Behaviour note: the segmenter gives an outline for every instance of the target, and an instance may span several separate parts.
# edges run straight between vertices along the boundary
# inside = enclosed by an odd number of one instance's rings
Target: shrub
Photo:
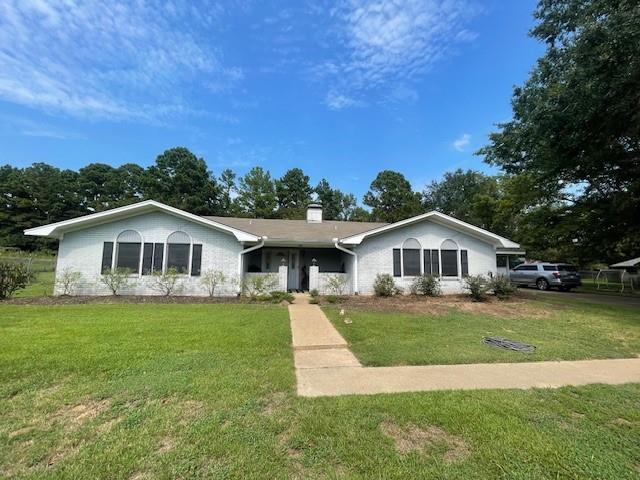
[[[327,277],[326,283],[326,287],[330,294],[334,295],[339,296],[343,295],[348,282],[348,278],[343,275],[331,275]]]
[[[259,296],[267,295],[278,286],[278,276],[274,273],[267,273],[269,274],[253,275],[244,278],[242,282],[242,290],[243,294],[253,299]]]
[[[399,293],[400,291],[396,286],[393,277],[389,274],[377,274],[373,286],[375,295],[382,297],[390,297]]]
[[[440,280],[438,277],[431,275],[425,274],[415,278],[411,288],[412,293],[419,295],[431,296],[433,297],[441,295]]]
[[[474,301],[482,301],[486,300],[489,289],[489,285],[486,278],[482,275],[472,275],[467,277],[463,279],[465,291],[466,289]]]
[[[81,273],[73,271],[69,268],[65,268],[60,274],[56,275],[56,286],[62,291],[61,295],[67,296],[72,295],[76,288],[82,277]]]
[[[494,295],[501,299],[508,298],[515,294],[517,290],[516,286],[512,284],[508,276],[504,275],[496,275],[490,279],[489,284],[489,288],[493,291]]]
[[[311,289],[309,293],[312,298],[318,297],[319,293],[317,289]]]
[[[183,287],[180,274],[177,269],[172,267],[168,269],[163,273],[159,272],[154,273],[150,287],[154,290],[159,292],[165,296],[170,296],[181,291]]]
[[[319,304],[319,300],[318,297],[313,297],[309,300],[309,304]]]
[[[201,276],[200,282],[206,289],[210,297],[213,297],[218,286],[228,281],[227,276],[222,271],[208,270]]]
[[[114,296],[117,296],[120,291],[129,285],[130,278],[129,277],[132,272],[130,269],[122,268],[117,268],[112,270],[108,270],[104,272],[98,277],[100,282],[108,288]]]
[[[325,300],[329,303],[334,304],[338,302],[338,297],[335,295],[327,295],[325,298]]]
[[[17,263],[0,262],[0,299],[3,299],[11,297],[15,291],[25,288],[32,279],[32,275],[29,269],[24,264]]]
[[[280,303],[284,301],[288,302],[290,304],[294,301],[294,297],[291,293],[282,291],[272,291],[270,294],[270,300],[274,303]]]

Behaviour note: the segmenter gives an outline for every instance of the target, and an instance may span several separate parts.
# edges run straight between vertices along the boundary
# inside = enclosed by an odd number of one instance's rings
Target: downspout
[[[243,255],[245,254],[258,249],[264,247],[266,241],[268,237],[264,236],[265,237],[260,237],[260,242],[258,244],[243,250],[238,253],[238,278],[239,282],[238,287],[238,293],[242,293],[242,274],[243,274],[242,270],[243,262],[242,263]]]
[[[343,247],[339,245],[339,239],[335,238],[333,239],[335,248],[350,255],[354,257],[354,273],[353,277],[354,283],[354,294],[358,295],[358,257],[356,252],[350,250]]]

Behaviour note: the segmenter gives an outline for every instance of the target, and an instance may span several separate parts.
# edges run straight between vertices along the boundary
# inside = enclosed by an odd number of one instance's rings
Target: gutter
[[[242,287],[242,261],[243,255],[250,252],[258,249],[264,247],[265,241],[269,238],[265,236],[260,238],[260,242],[258,244],[243,250],[238,253],[238,278],[239,282],[238,289],[238,293],[241,293]]]
[[[354,284],[353,287],[354,294],[358,295],[358,257],[356,252],[350,250],[343,247],[339,245],[339,239],[334,237],[334,247],[337,249],[354,257],[354,269],[353,280]]]

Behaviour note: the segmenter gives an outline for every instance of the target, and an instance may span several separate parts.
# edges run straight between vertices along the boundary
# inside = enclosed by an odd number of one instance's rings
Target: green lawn
[[[287,310],[279,306],[226,305],[108,305],[26,306],[0,305],[0,477],[121,479],[164,478],[522,478],[637,478],[640,455],[640,385],[582,387],[557,390],[446,392],[306,399],[296,397]]]
[[[338,307],[325,307],[325,311],[336,327],[348,341],[353,351],[363,364],[374,366],[476,363],[489,362],[513,362],[547,360],[569,360],[593,358],[624,358],[640,355],[640,309],[562,302],[557,299],[527,301],[524,316],[500,316],[475,314],[454,310],[442,315],[385,313],[362,310],[347,310],[346,315],[353,323],[345,324]],[[487,346],[481,340],[486,336],[497,336],[534,345],[538,348],[534,354],[525,354]]]
[[[52,271],[44,272],[36,272],[32,281],[26,288],[16,291],[14,295],[15,298],[28,297],[49,296],[53,294],[54,280],[54,272]]]

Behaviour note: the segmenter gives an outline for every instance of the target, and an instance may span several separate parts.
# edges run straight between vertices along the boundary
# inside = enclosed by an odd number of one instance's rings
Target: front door
[[[288,269],[288,282],[287,286],[288,290],[296,290],[300,289],[300,279],[299,250],[289,250]]]

